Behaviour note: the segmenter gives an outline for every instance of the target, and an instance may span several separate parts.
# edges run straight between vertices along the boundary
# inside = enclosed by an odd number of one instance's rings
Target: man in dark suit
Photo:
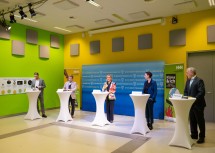
[[[154,119],[153,112],[153,108],[154,104],[156,101],[157,89],[157,85],[156,81],[152,79],[152,73],[148,71],[149,72],[145,72],[144,78],[146,79],[142,92],[144,94],[150,94],[150,96],[146,104],[146,115],[147,125],[150,130],[154,129],[153,128]]]
[[[36,88],[40,90],[41,91],[38,97],[38,101],[40,101],[41,110],[42,114],[42,117],[46,118],[47,116],[45,115],[44,102],[44,89],[46,86],[44,80],[39,78],[39,74],[40,73],[36,72],[34,74],[34,78],[36,78],[32,80],[31,88],[32,86],[32,88]],[[38,103],[37,101],[37,107],[39,113],[39,108]]]
[[[188,68],[187,67],[186,73],[187,79],[188,77],[184,91],[184,95],[187,96],[195,97],[196,99],[192,106],[190,110],[189,116],[190,120],[190,125],[191,135],[192,139],[198,139],[198,138],[199,136],[199,140],[196,142],[199,143],[204,143],[205,135],[205,127],[204,110],[206,103],[204,98],[205,94],[205,90],[204,81],[200,78],[196,76],[196,69],[192,67]],[[200,131],[198,135],[198,126]]]

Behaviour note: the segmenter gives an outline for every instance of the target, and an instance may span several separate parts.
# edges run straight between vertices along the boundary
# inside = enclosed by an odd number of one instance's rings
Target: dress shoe
[[[198,139],[198,136],[191,135],[191,138],[194,139]]]
[[[148,128],[151,130],[153,129],[153,127],[151,123],[147,123]]]
[[[205,142],[204,139],[205,138],[198,138],[200,139],[196,142],[199,144],[201,144]]]
[[[111,123],[113,123],[112,119],[110,122]]]
[[[43,119],[44,118],[46,118],[48,117],[44,114],[42,114]]]

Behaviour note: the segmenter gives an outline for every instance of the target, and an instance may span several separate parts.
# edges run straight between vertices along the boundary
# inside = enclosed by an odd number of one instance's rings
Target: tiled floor
[[[59,113],[59,109],[47,111],[48,118],[44,119],[40,119],[32,121],[28,120],[24,120],[24,115],[22,115],[0,119],[0,153],[72,153],[70,152],[79,153],[108,153],[112,152],[117,153],[127,153],[131,152],[138,153],[201,153],[215,153],[215,123],[206,123],[206,143],[202,144],[195,144],[190,151],[184,148],[168,146],[168,144],[173,136],[175,123],[169,122],[162,120],[155,120],[154,129],[149,133],[145,137],[141,135],[131,135],[130,131],[132,127],[134,119],[133,117],[125,116],[115,115],[115,120],[113,124],[102,127],[96,126],[90,126],[95,116],[95,112],[76,111],[74,120],[66,123],[62,122],[55,122]]]

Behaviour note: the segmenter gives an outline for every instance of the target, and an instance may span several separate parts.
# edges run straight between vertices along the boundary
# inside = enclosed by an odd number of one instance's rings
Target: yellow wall
[[[119,63],[124,62],[139,62],[160,60],[165,61],[166,64],[177,63],[184,63],[186,67],[186,56],[188,51],[213,50],[215,50],[215,43],[207,44],[207,26],[215,24],[215,9],[204,11],[199,12],[181,15],[178,16],[178,24],[171,24],[171,17],[166,18],[166,25],[153,25],[130,29],[111,32],[99,34],[94,35],[90,37],[87,33],[85,33],[86,37],[82,38],[82,33],[73,34],[65,36],[65,46],[64,63],[64,67],[69,68],[80,68],[81,70],[82,65],[95,64]],[[169,31],[175,29],[179,29],[182,28],[186,28],[186,46],[174,47],[169,47]],[[153,48],[145,50],[138,50],[138,34],[146,34],[151,32],[153,36]],[[125,44],[123,52],[112,52],[112,38],[116,37],[124,37],[124,42]],[[100,40],[100,54],[90,54],[89,42],[93,40]],[[70,56],[70,45],[75,43],[80,43],[80,56]]]

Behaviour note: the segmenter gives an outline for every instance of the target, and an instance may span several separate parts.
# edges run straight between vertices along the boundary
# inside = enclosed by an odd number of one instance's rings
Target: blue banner
[[[164,119],[164,85],[163,81],[164,77],[164,62],[142,62],[140,63],[128,63],[114,64],[92,65],[83,65],[82,68],[82,110],[91,111],[96,111],[96,105],[95,100],[92,94],[93,89],[101,90],[103,85],[106,80],[106,75],[111,74],[113,78],[113,82],[116,82],[117,89],[116,90],[116,99],[114,109],[114,114],[134,116],[134,106],[132,101],[129,95],[133,91],[142,91],[145,80],[144,77],[145,72],[148,71],[152,72],[153,76],[152,78],[157,82],[158,94],[157,92],[156,102],[154,105],[154,119]]]

